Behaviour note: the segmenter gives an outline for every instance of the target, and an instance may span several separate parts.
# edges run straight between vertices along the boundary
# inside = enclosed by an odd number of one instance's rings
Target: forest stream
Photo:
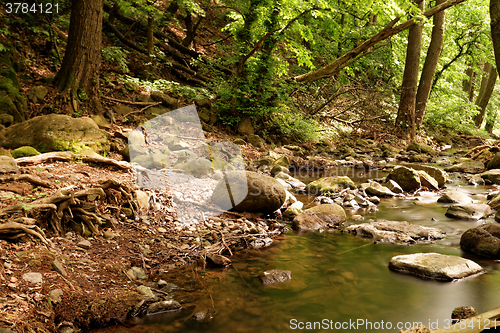
[[[460,235],[465,231],[486,221],[468,222],[445,217],[447,205],[437,203],[438,193],[423,192],[414,197],[382,199],[377,211],[364,214],[364,222],[383,219],[407,222],[446,229],[447,237],[431,244],[405,245],[376,244],[371,240],[334,230],[300,234],[291,231],[281,236],[268,248],[241,252],[231,258],[232,266],[228,268],[203,270],[195,266],[186,266],[154,278],[165,280],[172,284],[171,295],[184,306],[182,311],[133,319],[128,327],[103,329],[98,332],[224,332],[281,332],[297,329],[308,323],[321,322],[321,327],[311,331],[331,330],[344,325],[340,330],[396,332],[420,323],[431,328],[443,327],[450,323],[451,313],[457,306],[472,306],[479,312],[485,312],[499,306],[496,290],[500,287],[498,262],[462,252],[459,245]],[[479,263],[485,270],[485,274],[451,282],[441,282],[393,272],[388,269],[388,263],[394,255],[433,252],[464,257]],[[260,272],[271,269],[289,270],[293,273],[291,281],[271,286],[262,285],[258,278]],[[475,200],[483,202],[492,186],[471,186],[452,176],[452,183],[447,185],[448,190],[460,188]],[[349,174],[357,182],[364,181],[370,174]],[[360,222],[348,220],[346,225]]]

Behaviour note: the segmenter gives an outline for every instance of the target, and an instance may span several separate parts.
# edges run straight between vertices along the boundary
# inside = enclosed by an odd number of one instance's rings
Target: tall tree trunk
[[[415,135],[415,112],[416,94],[418,79],[421,47],[422,31],[422,24],[414,24],[409,30],[407,50],[405,66],[402,83],[400,100],[397,118],[396,121],[396,128],[402,133],[407,133],[410,129],[410,137],[413,142]],[[424,0],[414,0],[420,10],[423,10],[424,6]]]
[[[496,65],[497,71],[500,70],[500,0],[490,0],[490,8],[491,30],[492,40],[494,49]]]
[[[54,80],[54,84],[57,89],[64,94],[68,93],[71,95],[74,109],[77,110],[77,93],[82,90],[88,98],[93,99],[93,105],[100,107],[96,84],[100,62],[101,54],[102,29],[103,11],[103,0],[74,0],[71,11],[68,41],[62,65]]]
[[[146,49],[149,55],[151,55],[153,54],[154,46],[154,35],[153,26],[154,20],[152,16],[150,16],[148,17],[147,26],[147,38]]]
[[[475,83],[476,73],[473,68],[471,64],[467,69],[466,72],[467,78],[463,80],[463,91],[467,93],[469,101],[472,102],[473,100]]]
[[[481,84],[481,87],[476,100],[476,105],[479,107],[480,111],[476,116],[474,120],[476,128],[480,128],[482,124],[485,114],[487,106],[492,94],[498,75],[495,67],[491,63],[487,62],[484,67],[484,72]]]
[[[416,97],[416,101],[415,120],[417,129],[419,129],[422,125],[432,85],[433,78],[435,74],[436,69],[442,49],[444,36],[445,16],[445,11],[442,11],[434,15],[433,20],[433,26],[430,44],[428,48],[427,54],[422,71]],[[447,0],[436,0],[436,5],[440,5]]]

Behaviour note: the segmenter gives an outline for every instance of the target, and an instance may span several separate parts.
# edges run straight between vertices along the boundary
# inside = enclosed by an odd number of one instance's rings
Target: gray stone
[[[237,130],[239,134],[244,136],[248,135],[252,135],[255,133],[251,119],[249,116],[243,116],[241,121],[238,123]]]
[[[380,197],[391,197],[396,195],[395,193],[391,191],[388,187],[383,186],[377,182],[371,182],[369,187],[366,188],[365,191],[367,194]]]
[[[43,277],[41,273],[31,272],[30,272],[22,275],[23,280],[24,280],[31,284],[38,284],[38,285],[42,284],[43,280]]]
[[[48,88],[44,86],[38,86],[34,87],[28,91],[28,99],[33,102],[36,103],[40,102],[38,101],[43,101],[48,92]]]
[[[291,271],[274,269],[274,270],[265,271],[260,274],[259,278],[264,285],[268,285],[273,284],[285,282],[291,280],[292,276],[292,275]]]
[[[79,241],[77,244],[78,247],[85,249],[90,249],[92,245],[90,241],[84,239],[84,240]]]
[[[0,131],[0,146],[6,148],[13,149],[24,146],[30,146],[41,152],[58,151],[70,151],[77,152],[84,147],[89,147],[98,152],[109,152],[109,144],[106,132],[99,129],[96,123],[90,117],[74,118],[69,116],[58,114],[50,114],[48,115],[38,116],[31,119],[11,126]]]
[[[488,201],[488,205],[489,205],[494,209],[496,209],[500,208],[500,192],[499,192],[490,199],[490,201]]]
[[[152,291],[149,287],[142,285],[140,287],[139,285],[136,289],[138,293],[146,297],[150,297],[151,298],[155,297],[154,293]]]
[[[500,169],[492,169],[481,174],[481,177],[484,179],[489,181],[494,184],[500,184]]]
[[[454,203],[467,204],[471,204],[473,200],[466,193],[459,191],[447,191],[439,198],[438,198],[437,202],[444,203]]]
[[[136,267],[131,267],[127,272],[127,276],[131,279],[135,281],[138,280],[144,280],[148,279],[148,275],[146,274],[142,268]]]
[[[274,212],[282,206],[286,199],[286,192],[283,186],[274,178],[251,171],[233,171],[226,174],[223,179],[219,182],[214,190],[211,198],[214,203],[224,210],[228,210],[233,208],[237,211],[247,211],[267,213]],[[229,194],[227,185],[229,186],[231,194]]]
[[[417,143],[410,143],[412,144],[408,145],[406,150],[409,151],[414,151],[420,153],[425,153],[433,155],[435,154],[435,152],[432,147],[429,146],[425,144]]]
[[[309,214],[313,213],[317,215],[321,219],[325,222],[331,224],[335,225],[339,225],[343,223],[347,220],[347,217],[344,209],[337,204],[333,203],[331,204],[321,204],[311,208],[305,210],[304,213]]]
[[[306,190],[309,194],[318,195],[327,192],[336,192],[347,188],[354,189],[356,188],[355,184],[349,177],[345,176],[335,176],[333,177],[324,177],[312,182],[307,185]]]
[[[404,191],[409,192],[414,191],[420,188],[421,184],[420,180],[420,176],[417,171],[403,166],[398,166],[387,176],[387,180],[393,179]]]
[[[428,188],[430,190],[438,190],[439,188],[438,182],[432,177],[424,171],[422,170],[417,170],[418,175],[419,173],[420,178],[421,186]]]
[[[272,167],[271,172],[271,176],[276,177],[276,175],[280,173],[284,173],[288,175],[289,175],[289,171],[288,167],[287,167],[280,165],[276,165]]]
[[[463,250],[469,252],[485,257],[499,259],[500,257],[500,225],[496,224],[486,224],[469,229],[462,234],[460,241],[460,245]]]
[[[444,170],[448,172],[460,172],[474,174],[480,173],[484,171],[485,169],[484,163],[480,161],[467,161],[445,168]]]
[[[466,220],[478,220],[491,214],[491,209],[489,205],[481,203],[475,204],[458,204],[450,206],[447,210],[445,215],[449,217],[454,218]]]
[[[182,306],[177,301],[171,300],[166,300],[168,301],[163,301],[157,302],[150,304],[147,310],[147,314],[151,314],[169,311],[177,311],[182,309]]]
[[[407,273],[427,278],[439,280],[450,281],[457,279],[461,279],[473,275],[478,274],[483,272],[483,268],[473,261],[456,256],[437,254],[439,253],[417,253],[415,254],[394,256],[389,263],[389,268],[394,271]]]
[[[67,273],[64,267],[60,261],[56,259],[54,259],[53,263],[52,261],[52,266],[53,270],[64,276],[68,274]]]
[[[405,221],[394,221],[380,220],[380,221],[348,226],[345,230],[355,234],[360,237],[365,237],[372,238],[375,242],[394,243],[405,243],[409,244],[427,242],[438,239],[444,238],[446,234],[443,229],[437,228],[426,227],[409,223]]]
[[[322,229],[327,227],[327,223],[316,215],[315,213],[303,213],[294,217],[291,226],[293,230],[302,232],[307,231],[314,231]]]
[[[273,240],[271,238],[267,237],[265,238],[260,238],[253,241],[249,243],[249,248],[252,249],[257,249],[264,248],[270,246],[273,242]]]
[[[394,193],[398,194],[402,194],[404,192],[403,189],[393,180],[391,179],[387,181],[385,185],[386,187],[387,188]]]
[[[254,147],[259,148],[263,148],[264,146],[263,141],[259,136],[254,134],[249,134],[251,135],[247,135],[246,141],[254,146]]]
[[[497,152],[493,157],[487,164],[486,167],[488,170],[493,169],[500,169],[500,152]]]
[[[135,192],[137,200],[137,203],[140,209],[147,210],[149,210],[150,207],[149,202],[149,195],[145,192],[140,190],[136,190]]]
[[[164,105],[169,107],[173,109],[177,109],[179,107],[179,103],[177,99],[173,98],[162,92],[158,91],[152,91],[150,94],[151,98],[155,101],[160,102]]]
[[[122,116],[124,116],[135,110],[129,106],[123,105],[117,105],[112,108],[114,112]]]
[[[283,172],[280,172],[275,175],[274,176],[275,179],[280,179],[282,180],[289,185],[290,185],[291,188],[296,189],[304,189],[306,188],[306,184],[295,178]]]
[[[211,174],[215,171],[214,166],[208,159],[201,157],[196,157],[198,158],[189,159],[183,163],[177,163],[174,168],[182,170],[187,174],[200,178],[206,177]]]
[[[4,155],[0,156],[0,173],[17,173],[19,170],[17,163],[14,158],[7,156],[2,156]]]
[[[170,167],[170,161],[169,156],[164,154],[160,152],[155,152],[147,154],[139,155],[135,155],[135,156],[131,154],[131,162],[139,165],[147,169],[162,169]],[[131,147],[133,146],[128,146]]]
[[[64,293],[63,292],[61,289],[53,289],[55,290],[51,290],[48,295],[52,302],[57,304],[61,302],[62,301],[62,297]]]
[[[110,124],[104,116],[100,115],[92,115],[91,117],[98,126],[99,128],[108,129],[110,128]]]

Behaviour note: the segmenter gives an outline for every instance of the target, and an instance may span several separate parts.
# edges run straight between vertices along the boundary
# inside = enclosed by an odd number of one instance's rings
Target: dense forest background
[[[353,1],[325,0],[175,0],[169,1],[135,0],[43,1],[3,2],[0,14],[0,109],[18,121],[49,113],[63,113],[76,115],[103,114],[112,119],[107,103],[111,99],[140,101],[140,96],[159,90],[190,103],[197,103],[203,120],[209,125],[236,132],[246,125],[271,143],[315,141],[320,137],[336,137],[354,134],[378,138],[390,136],[413,140],[423,135],[444,136],[459,131],[492,136],[496,128],[499,96],[494,50],[495,32],[497,9],[496,1],[438,0],[434,1],[380,0]],[[41,84],[52,86],[49,96],[39,103],[26,103],[28,89]],[[121,120],[132,123],[141,121],[135,114]]]

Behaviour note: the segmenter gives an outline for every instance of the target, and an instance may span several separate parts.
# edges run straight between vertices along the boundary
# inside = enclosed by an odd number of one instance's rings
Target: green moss
[[[40,152],[34,148],[30,146],[22,146],[24,147],[20,147],[12,151],[12,157],[16,158],[23,157],[31,156],[40,155]]]
[[[7,156],[12,157],[12,156],[9,150],[2,148],[0,148],[0,156]]]

